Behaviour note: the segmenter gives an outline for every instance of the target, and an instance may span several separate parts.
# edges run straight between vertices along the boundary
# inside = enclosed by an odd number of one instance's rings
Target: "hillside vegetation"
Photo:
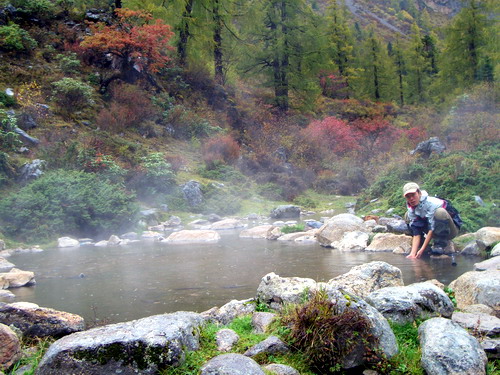
[[[419,182],[428,192],[450,198],[464,214],[467,231],[486,225],[498,225],[499,58],[498,23],[491,15],[499,12],[497,1],[468,1],[448,14],[437,13],[420,1],[341,2],[269,1],[198,0],[165,2],[143,1],[14,0],[0,4],[0,235],[9,240],[29,243],[53,240],[57,235],[103,236],[138,227],[140,207],[169,207],[163,215],[192,213],[229,215],[255,212],[266,215],[275,203],[293,202],[309,209],[322,209],[336,195],[361,195],[357,206],[361,213],[393,207],[401,210],[400,186],[409,179]],[[408,154],[416,145],[435,135],[448,147],[443,155]],[[182,193],[183,185],[193,179],[201,183],[203,203],[191,206]],[[39,158],[43,175],[36,179],[24,166]],[[398,33],[383,25],[382,19],[399,29]],[[352,14],[353,3],[360,14]]]

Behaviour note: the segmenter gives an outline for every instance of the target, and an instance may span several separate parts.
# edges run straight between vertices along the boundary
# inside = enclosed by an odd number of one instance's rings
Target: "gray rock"
[[[258,354],[263,353],[271,354],[282,353],[286,353],[290,351],[289,347],[282,341],[278,337],[274,336],[269,336],[269,337],[257,344],[248,349],[244,354],[245,356],[252,357]]]
[[[493,248],[491,251],[490,256],[493,257],[500,256],[500,243],[497,243]]]
[[[234,345],[238,342],[239,338],[238,334],[234,331],[231,329],[220,329],[216,334],[216,338],[217,350],[223,352],[227,352],[231,351]]]
[[[46,162],[44,160],[36,159],[30,162],[23,165],[20,170],[19,177],[19,181],[23,183],[27,183],[40,177],[44,173],[43,171],[45,167]]]
[[[341,275],[329,280],[327,284],[337,288],[341,288],[362,298],[368,295],[372,292],[379,289],[392,286],[404,286],[401,270],[385,262],[379,261],[372,262],[353,267],[350,271],[345,274]]]
[[[433,318],[421,324],[418,330],[422,353],[422,357],[421,362],[423,367],[428,375],[438,375],[459,374],[478,375],[485,374],[485,368],[487,361],[487,357],[478,340],[471,335],[457,324],[448,319],[442,318]]]
[[[474,270],[477,271],[489,271],[500,270],[500,257],[496,256],[474,264]]]
[[[26,286],[32,285],[36,284],[35,276],[33,272],[29,271],[24,271],[16,268],[12,268],[9,272],[4,273],[0,273],[0,289],[16,288]]]
[[[264,369],[276,375],[300,375],[300,373],[295,369],[289,366],[281,364],[270,364],[265,366],[264,365]]]
[[[125,233],[120,236],[122,239],[133,240],[137,240],[139,239],[139,235],[135,232],[128,232],[126,233]]]
[[[240,354],[230,353],[228,354],[223,354],[213,358],[201,367],[200,375],[266,375],[257,362],[250,358]]]
[[[390,287],[377,290],[371,293],[366,297],[366,301],[376,308],[386,318],[401,324],[414,321],[418,318],[425,318],[439,316],[451,317],[454,310],[454,306],[449,298],[443,290],[433,284],[428,282],[417,283],[406,286],[398,287]]]
[[[486,271],[471,271],[465,273],[455,280],[451,282],[449,286],[454,292],[457,303],[457,307],[460,309],[468,305],[479,304],[483,304],[489,306],[497,311],[500,310],[500,270],[488,270]]]
[[[6,325],[0,323],[0,371],[7,371],[15,363],[22,357],[22,353],[19,339],[13,330]]]
[[[208,320],[222,325],[226,325],[232,322],[235,318],[253,313],[256,307],[255,299],[248,299],[244,300],[233,300],[227,303],[219,308],[215,307],[201,314]]]
[[[369,236],[368,233],[360,231],[353,231],[344,233],[342,237],[339,241],[335,241],[331,243],[331,247],[338,250],[346,252],[355,251],[363,251],[368,245]]]
[[[483,314],[492,315],[494,314],[494,310],[490,307],[482,304],[474,304],[476,305],[471,305],[465,306],[460,310],[465,313],[478,314]]]
[[[377,233],[372,240],[369,246],[367,246],[366,251],[371,251],[376,252],[383,251],[387,251],[403,253],[409,253],[411,250],[411,237],[403,234],[385,233]]]
[[[10,301],[9,302],[15,298],[15,296],[13,293],[8,290],[6,290],[0,289],[0,300],[6,301]]]
[[[133,321],[104,326],[66,336],[51,345],[39,364],[37,375],[68,374],[86,374],[90,375],[113,374],[131,375],[139,373],[144,374],[155,374],[165,369],[169,366],[177,366],[184,360],[185,350],[192,351],[199,349],[199,331],[204,321],[200,314],[185,312],[178,312],[171,314],[158,315]]]
[[[359,231],[365,231],[364,220],[352,214],[339,214],[326,221],[324,225],[317,231],[316,236],[319,243],[323,246],[330,247],[332,243],[336,241],[340,241],[346,232]]]
[[[4,258],[2,257],[0,257],[0,273],[8,272],[16,266],[12,263],[11,263]]]
[[[478,242],[476,240],[469,242],[460,252],[460,254],[465,255],[475,256],[479,256],[484,249],[484,246],[480,246]]]
[[[317,283],[312,279],[306,278],[290,277],[286,278],[282,277],[272,272],[262,278],[257,290],[256,299],[261,302],[270,305],[271,308],[279,310],[284,303],[300,303],[306,293],[310,294],[317,289]]]
[[[252,325],[254,332],[259,334],[266,333],[270,325],[274,319],[275,319],[276,315],[275,313],[267,312],[255,312],[252,316]]]
[[[419,143],[415,149],[410,152],[411,155],[414,155],[416,153],[420,154],[422,157],[427,158],[433,153],[439,154],[443,153],[446,148],[444,144],[440,141],[438,137],[432,137],[427,140]]]
[[[22,140],[34,145],[38,145],[40,142],[37,138],[29,136],[25,131],[17,127],[15,127],[14,130],[14,132],[20,136],[21,140]]]
[[[271,211],[270,216],[272,218],[277,219],[292,218],[296,218],[300,217],[300,208],[299,206],[291,205],[281,205]]]
[[[192,180],[183,185],[182,189],[184,196],[190,207],[196,207],[200,205],[203,201],[203,194],[201,190],[201,185],[198,181]]]
[[[476,240],[481,242],[487,247],[491,246],[494,243],[500,241],[500,227],[484,227],[480,229],[475,233]]]
[[[481,197],[479,195],[475,195],[473,196],[476,203],[480,206],[485,206],[485,204]]]
[[[60,311],[48,308],[44,308],[32,303],[24,302],[19,302],[0,306],[0,323],[14,326],[22,332],[24,336],[31,337],[61,337],[72,333],[81,331],[85,329],[85,323],[83,318],[78,315]]]
[[[486,314],[476,313],[468,313],[455,311],[452,316],[452,320],[457,323],[462,327],[468,329],[473,335],[482,337],[487,336],[492,337],[500,334],[500,319],[494,316]]]
[[[58,239],[58,246],[59,248],[74,247],[78,247],[80,246],[80,242],[76,239],[75,239],[68,237],[61,237],[59,238]]]
[[[330,300],[335,303],[339,314],[349,309],[359,311],[363,316],[367,318],[371,326],[369,333],[378,343],[378,347],[371,348],[384,355],[388,358],[392,358],[398,352],[398,348],[395,336],[389,324],[383,315],[363,300],[341,289],[326,285],[322,287],[327,293]],[[356,367],[363,364],[366,358],[366,354],[365,347],[360,339],[359,342],[344,359],[342,365],[344,369]]]
[[[16,115],[16,122],[19,127],[20,128],[26,131],[29,130],[39,127],[35,119],[31,114],[24,112],[25,113],[20,113]]]
[[[500,358],[500,338],[486,338],[481,341],[481,346],[485,352],[488,358],[496,359]]]

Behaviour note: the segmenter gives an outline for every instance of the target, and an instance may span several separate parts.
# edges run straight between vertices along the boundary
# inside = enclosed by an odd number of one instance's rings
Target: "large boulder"
[[[24,183],[34,180],[40,177],[44,173],[43,170],[46,163],[44,160],[36,159],[30,162],[25,164],[21,167],[18,179]]]
[[[201,367],[200,375],[265,375],[264,372],[256,361],[242,354],[231,353],[219,355],[213,358]]]
[[[60,237],[62,238],[58,238],[58,246],[59,248],[74,247],[79,247],[80,245],[79,241],[75,239],[68,237]]]
[[[500,310],[500,270],[489,270],[487,271],[471,271],[465,273],[450,283],[449,287],[454,291],[458,309],[461,309],[468,305],[483,304],[492,307],[496,312]]]
[[[418,318],[426,318],[438,316],[451,317],[454,310],[454,306],[450,299],[444,291],[435,285],[429,282],[417,283],[406,286],[394,287],[389,287],[377,290],[365,297],[366,301],[376,308],[386,318],[401,324],[414,321]]]
[[[252,238],[256,239],[259,238],[266,239],[270,237],[271,233],[276,227],[276,226],[268,224],[265,224],[242,230],[239,235],[240,238]]]
[[[410,152],[411,156],[418,152],[422,157],[427,158],[433,153],[440,154],[444,152],[446,148],[444,144],[440,141],[438,137],[432,137],[427,140],[420,142],[415,149]]]
[[[318,288],[315,280],[309,278],[289,277],[281,277],[273,272],[271,272],[262,278],[257,290],[256,298],[259,302],[267,304],[271,306],[271,308],[280,309],[284,303],[298,303],[303,299],[304,295],[309,295]]]
[[[90,375],[113,374],[131,375],[139,373],[144,374],[156,374],[171,366],[178,366],[185,359],[185,351],[194,351],[199,349],[199,332],[204,320],[200,314],[185,312],[179,312],[171,314],[157,315],[133,321],[104,326],[66,336],[51,345],[39,364],[37,375],[72,374],[83,374]]]
[[[160,242],[177,243],[204,243],[217,242],[221,237],[216,231],[212,230],[183,230],[171,233],[166,239]]]
[[[277,375],[300,375],[300,373],[295,369],[289,366],[281,364],[276,364],[272,363],[264,366],[264,369],[272,374]]]
[[[0,323],[0,371],[7,371],[15,363],[21,358],[22,354],[20,343],[19,339],[13,331],[6,325]]]
[[[201,185],[198,181],[192,180],[185,184],[182,188],[185,198],[187,202],[190,207],[196,207],[200,205],[203,201],[203,194],[201,189]]]
[[[500,241],[500,227],[484,227],[480,229],[475,233],[476,240],[485,246],[488,247],[492,245],[496,242]]]
[[[48,308],[41,307],[33,303],[23,302],[17,302],[0,306],[0,323],[14,326],[20,330],[24,336],[31,337],[60,337],[84,330],[85,326],[84,320],[81,316]]]
[[[16,268],[12,268],[9,272],[4,273],[0,273],[0,289],[3,289],[21,287],[36,284],[35,275],[32,271],[24,271]]]
[[[342,240],[342,238],[346,232],[361,231],[365,230],[364,224],[364,220],[352,214],[339,214],[326,221],[322,227],[317,230],[316,237],[319,243],[324,246],[330,247],[333,242]]]
[[[353,231],[351,232],[345,232],[340,241],[335,241],[331,243],[331,247],[335,249],[346,252],[355,251],[364,251],[368,244],[369,237],[368,233],[360,231]]]
[[[403,286],[404,284],[401,270],[385,262],[379,261],[372,262],[353,267],[348,273],[336,277],[328,281],[328,285],[338,288],[341,288],[362,298],[374,291],[382,288],[394,286]]]
[[[215,230],[221,230],[232,229],[241,228],[245,226],[245,224],[241,221],[240,220],[231,218],[227,218],[227,219],[220,220],[215,222],[210,225],[210,229]]]
[[[371,243],[367,246],[366,251],[371,251],[375,252],[380,251],[391,251],[397,253],[409,253],[411,250],[411,245],[412,237],[403,234],[399,235],[391,233],[377,233],[374,237]]]
[[[450,374],[479,375],[486,373],[485,368],[487,361],[487,357],[478,340],[457,324],[448,319],[442,318],[432,318],[421,324],[418,331],[422,353],[421,364],[428,375],[446,375]]]
[[[300,217],[300,213],[301,211],[299,206],[291,205],[281,205],[271,211],[270,216],[272,218],[277,219],[292,218],[296,218]]]

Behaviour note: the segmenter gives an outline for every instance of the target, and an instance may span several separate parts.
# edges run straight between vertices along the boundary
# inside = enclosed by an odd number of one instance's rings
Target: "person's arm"
[[[425,238],[424,242],[421,247],[416,254],[415,258],[420,258],[423,254],[425,250],[429,244],[432,238],[433,232],[432,230],[429,230],[426,237]]]
[[[413,235],[412,240],[412,244],[410,254],[406,257],[411,259],[416,258],[416,255],[419,249],[419,247],[421,239],[421,235]]]

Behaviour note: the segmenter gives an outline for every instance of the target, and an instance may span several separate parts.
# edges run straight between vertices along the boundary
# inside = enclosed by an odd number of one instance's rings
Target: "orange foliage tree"
[[[101,87],[105,89],[112,80],[121,79],[129,83],[134,83],[137,78],[144,76],[151,81],[150,73],[155,73],[170,61],[169,52],[174,48],[168,44],[173,35],[171,27],[158,19],[153,22],[152,16],[148,13],[141,11],[135,11],[125,8],[115,9],[117,16],[117,22],[110,26],[100,23],[90,25],[92,34],[84,38],[78,48],[88,62],[98,65],[110,65],[118,70],[117,74],[101,82]],[[107,57],[111,55],[111,60]]]

